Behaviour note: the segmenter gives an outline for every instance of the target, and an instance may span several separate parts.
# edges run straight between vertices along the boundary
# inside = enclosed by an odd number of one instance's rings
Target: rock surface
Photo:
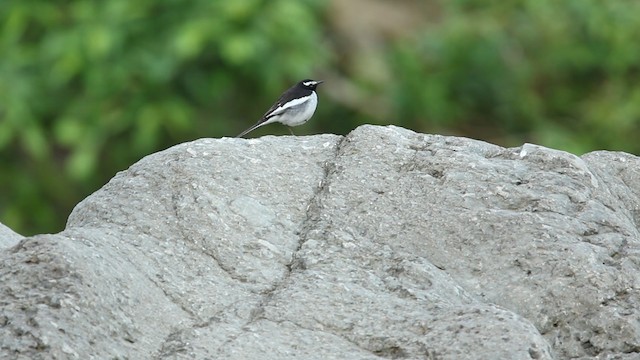
[[[63,233],[25,238],[17,245],[0,249],[0,358],[239,359],[381,359],[416,358],[439,359],[634,359],[640,357],[640,235],[640,158],[624,153],[594,152],[581,157],[529,144],[508,149],[469,139],[419,134],[396,127],[361,126],[347,136],[267,137],[256,139],[202,139],[150,155],[117,176],[75,208]]]
[[[5,225],[0,223],[0,249],[7,248],[13,246],[19,242],[23,237],[15,232]]]

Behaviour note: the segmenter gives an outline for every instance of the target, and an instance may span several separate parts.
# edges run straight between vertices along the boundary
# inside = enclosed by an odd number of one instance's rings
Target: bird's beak
[[[316,80],[316,85],[318,85],[324,82],[323,80],[318,80],[317,82]]]

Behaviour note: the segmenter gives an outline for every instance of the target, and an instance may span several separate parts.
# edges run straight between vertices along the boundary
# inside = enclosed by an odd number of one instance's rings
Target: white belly
[[[308,121],[313,115],[316,109],[318,101],[317,95],[314,91],[310,96],[308,100],[301,104],[290,108],[284,113],[278,116],[274,116],[271,120],[275,121],[280,122],[288,126],[297,126],[302,124]]]

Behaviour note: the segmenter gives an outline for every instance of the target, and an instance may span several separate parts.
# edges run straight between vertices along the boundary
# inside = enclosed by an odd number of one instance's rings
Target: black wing
[[[268,120],[272,116],[271,114],[277,109],[285,104],[289,101],[298,97],[298,84],[296,84],[290,88],[285,91],[281,96],[265,113],[262,117],[259,123]]]

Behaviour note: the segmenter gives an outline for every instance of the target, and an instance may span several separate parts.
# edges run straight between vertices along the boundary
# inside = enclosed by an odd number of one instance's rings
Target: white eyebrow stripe
[[[308,86],[312,85],[313,84],[317,82],[315,81],[306,81],[308,82],[303,82],[303,85]]]
[[[282,106],[278,107],[268,114],[267,113],[266,118],[272,117],[281,113],[287,109],[293,107],[297,106],[307,101],[312,96],[310,95],[292,100],[286,103]]]

